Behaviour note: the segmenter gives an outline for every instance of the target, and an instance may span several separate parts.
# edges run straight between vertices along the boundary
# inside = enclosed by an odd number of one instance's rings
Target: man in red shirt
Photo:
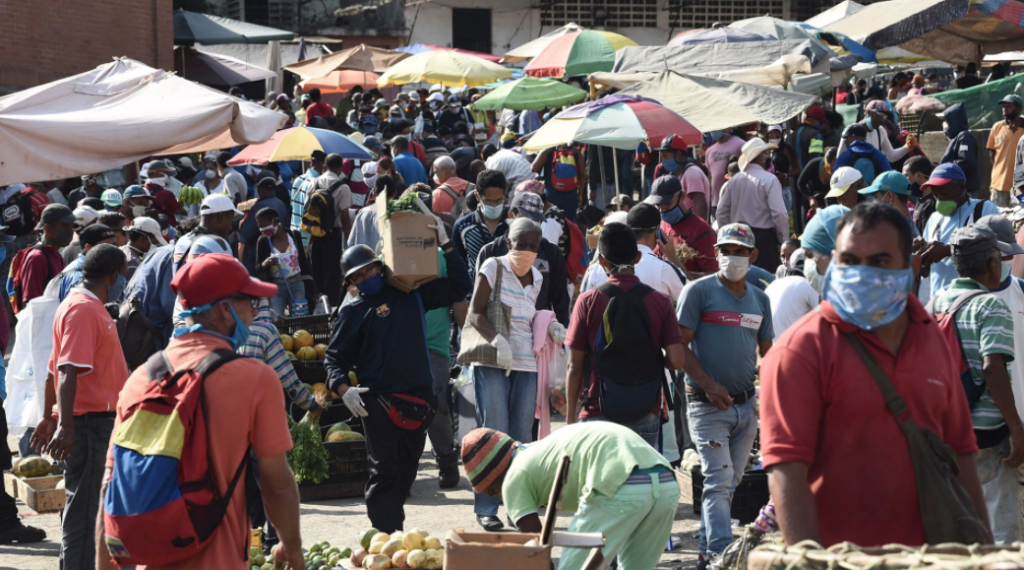
[[[41,211],[36,231],[41,235],[41,243],[34,246],[27,252],[19,272],[15,277],[15,285],[16,299],[19,310],[33,299],[42,295],[48,282],[65,268],[65,262],[58,250],[70,244],[74,234],[73,225],[77,219],[71,209],[62,204],[50,204]]]
[[[305,121],[307,126],[312,126],[316,124],[316,118],[321,117],[327,119],[334,118],[335,114],[334,110],[331,106],[321,102],[321,92],[319,88],[313,88],[308,94],[313,103],[306,108]]]
[[[863,344],[903,399],[915,424],[936,433],[957,455],[960,483],[967,490],[982,521],[988,520],[973,456],[978,451],[963,387],[949,352],[936,348],[946,346],[943,334],[914,295],[909,295],[917,263],[911,264],[911,233],[905,217],[893,207],[872,201],[860,204],[838,222],[834,257],[826,279],[822,309],[807,314],[779,338],[760,366],[762,453],[778,518],[787,545],[810,539],[827,547],[847,540],[865,547],[896,543],[914,546],[926,543],[914,469],[906,438],[862,359],[856,354],[849,336]]]
[[[690,281],[718,271],[718,264],[714,247],[717,237],[713,229],[702,219],[686,207],[683,202],[682,186],[677,176],[663,175],[653,182],[651,195],[645,201],[658,207],[661,213],[661,219],[659,242],[667,242],[674,246],[681,241],[697,252],[697,256],[686,262],[684,266]]]
[[[43,183],[33,182],[27,185],[27,187],[20,192],[30,195],[32,214],[38,221],[45,207],[51,203],[48,197],[46,189]]]

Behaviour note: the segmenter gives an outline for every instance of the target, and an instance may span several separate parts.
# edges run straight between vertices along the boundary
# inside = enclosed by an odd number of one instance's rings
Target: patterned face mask
[[[862,265],[837,265],[833,263],[829,268],[824,279],[823,296],[843,320],[864,330],[873,330],[884,326],[892,322],[904,311],[913,280],[913,268],[899,269],[885,269]]]

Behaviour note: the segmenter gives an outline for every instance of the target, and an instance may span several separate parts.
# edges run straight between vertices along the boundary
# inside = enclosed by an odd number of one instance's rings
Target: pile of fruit
[[[326,540],[312,545],[304,554],[305,566],[307,570],[331,570],[338,566],[342,560],[351,556],[351,549],[347,548],[341,549],[331,546]],[[250,548],[250,570],[273,570],[273,556],[263,556],[257,548]]]
[[[189,206],[200,205],[206,194],[202,189],[192,186],[182,186],[179,190],[177,198],[179,203],[185,206]]]
[[[324,360],[327,347],[325,344],[316,344],[314,347],[314,341],[312,336],[308,331],[300,330],[290,336],[285,334],[280,335],[281,341],[289,359],[307,361]]]
[[[365,437],[360,433],[352,431],[349,425],[344,422],[340,422],[331,426],[326,433],[324,441],[329,442],[358,441],[364,441]]]
[[[363,532],[360,539],[360,547],[351,554],[350,563],[355,568],[362,568],[368,570],[407,569],[440,570],[443,566],[443,552],[440,540],[421,529],[414,529],[406,533],[398,531],[389,535],[372,528]]]

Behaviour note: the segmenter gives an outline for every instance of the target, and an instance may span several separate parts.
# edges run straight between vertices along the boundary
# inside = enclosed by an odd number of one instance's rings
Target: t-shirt
[[[693,213],[684,214],[684,219],[674,225],[670,225],[663,220],[660,225],[662,236],[665,240],[671,239],[673,243],[684,242],[699,254],[684,264],[687,271],[705,273],[716,272],[718,268],[714,246],[717,239],[715,232],[707,222]],[[660,254],[660,246],[654,252]]]
[[[566,337],[566,343],[570,348],[594,355],[596,351],[596,343],[598,331],[611,298],[595,288],[580,295],[574,307]],[[665,294],[653,290],[645,296],[643,301],[651,322],[651,337],[659,348],[665,349],[674,344],[682,344],[681,334],[673,316],[672,302]],[[600,388],[595,366],[591,373],[587,386],[585,401],[580,414],[580,418],[586,418],[600,416]],[[607,279],[608,283],[615,285],[624,291],[628,291],[641,282],[636,275],[614,275]]]
[[[43,294],[50,279],[58,275],[65,267],[65,262],[59,253],[51,246],[43,244],[39,249],[31,248],[24,259],[21,272],[22,298],[23,303],[27,303]],[[49,266],[46,262],[49,257]]]
[[[768,271],[755,265],[750,265],[746,274],[745,279],[747,283],[763,291],[765,291],[770,284],[775,281],[775,275]]]
[[[333,108],[325,103],[321,102],[315,102],[306,107],[304,120],[306,125],[315,125],[316,118],[321,117],[327,118],[336,116]]]
[[[703,369],[713,380],[722,385],[731,393],[739,393],[751,389],[756,372],[758,344],[772,340],[774,336],[770,302],[767,295],[759,289],[748,285],[743,297],[737,297],[725,287],[716,273],[689,283],[684,289],[677,304],[678,324],[696,332],[690,346]],[[686,380],[692,387],[699,387],[687,374]]]
[[[695,167],[684,168],[683,172],[679,177],[683,193],[683,206],[689,210],[693,210],[695,204],[693,198],[693,194],[703,194],[707,204],[710,205],[710,184],[707,176],[699,166]],[[660,163],[655,167],[654,174],[654,180],[667,172],[662,163]]]
[[[444,307],[425,312],[425,318],[428,350],[447,357],[450,353],[450,347],[451,307]],[[438,248],[439,266],[439,278],[447,278],[447,264],[442,251]]]
[[[1011,191],[1013,187],[1013,178],[1017,146],[1024,134],[1024,127],[1019,127],[1013,132],[1004,119],[993,125],[988,138],[987,149],[995,151],[995,159],[992,164],[991,181],[991,188],[1007,192]]]
[[[538,512],[541,507],[546,506],[562,454],[569,454],[570,463],[560,505],[562,512],[575,512],[581,502],[595,493],[608,497],[613,497],[635,469],[647,469],[659,466],[670,468],[669,463],[660,453],[629,428],[606,421],[572,424],[555,431],[540,441],[522,446],[515,451],[504,480],[502,494],[509,517],[517,522],[524,516]]]
[[[973,380],[979,386],[985,382],[983,371],[983,358],[990,355],[1002,355],[1005,362],[1014,361],[1014,324],[1006,303],[996,295],[982,294],[967,301],[956,314],[957,329],[968,369]],[[991,430],[1003,427],[1006,423],[987,387],[971,412],[972,422],[976,430]],[[934,305],[936,313],[945,312],[960,295],[969,290],[986,290],[983,285],[970,278],[958,278],[951,283],[949,288],[936,298]]]
[[[931,430],[960,456],[977,452],[964,392],[948,351],[936,349],[945,342],[939,329],[913,294],[907,300],[909,324],[897,355],[890,352],[878,337],[841,320],[828,302],[822,302],[822,312],[812,311],[784,333],[766,355],[760,369],[760,408],[762,455],[766,467],[786,463],[801,463],[808,467],[807,479],[815,499],[822,544],[827,547],[846,540],[866,547],[887,544],[923,545],[926,541],[918,501],[914,470],[905,436],[886,405],[884,398],[844,335],[852,332],[865,346],[905,400],[917,426]]]
[[[204,380],[209,457],[213,479],[221,493],[225,493],[232,477],[250,446],[258,459],[282,454],[293,447],[286,419],[284,395],[279,378],[268,365],[254,358],[239,358],[224,366]],[[248,550],[250,527],[246,510],[245,485],[240,482],[230,500],[225,517],[205,548],[199,554],[176,563],[160,566],[139,566],[138,570],[187,570],[202,568],[244,570],[250,565],[242,557]],[[231,349],[227,341],[202,332],[194,332],[172,339],[165,352],[175,370],[196,366],[207,353],[218,348]],[[149,385],[144,366],[134,372],[125,385],[126,399],[137,395]],[[115,434],[127,410],[118,405]],[[113,446],[107,453],[107,468],[113,465]]]
[[[725,176],[729,160],[734,156],[740,155],[744,140],[733,135],[725,143],[717,142],[709,147],[705,153],[705,164],[711,176],[711,206],[718,206],[721,188],[725,181]]]
[[[533,277],[533,284],[524,287],[514,273],[506,256],[488,258],[479,270],[480,275],[484,276],[492,289],[490,300],[495,298],[494,285],[497,273],[497,264],[501,262],[504,268],[502,278],[501,303],[511,308],[510,336],[508,340],[513,353],[512,370],[535,372],[537,368],[536,356],[533,350],[532,320],[536,310],[536,303],[541,287],[543,276],[537,268],[530,266]]]
[[[453,213],[452,210],[455,205],[455,199],[446,191],[439,188],[432,191],[431,209],[436,213]],[[469,182],[456,176],[452,176],[445,181],[444,186],[446,186],[460,196],[464,196]],[[454,212],[454,215],[461,217],[464,212]]]
[[[932,213],[926,225],[923,237],[927,242],[937,241],[948,244],[955,230],[966,226],[973,225],[975,208],[979,200],[975,199],[969,199],[949,216],[944,216],[937,211]],[[951,282],[958,277],[952,263],[952,255],[931,265],[931,292],[930,297],[937,297],[940,292],[948,287]],[[984,201],[981,212],[981,217],[1000,214],[998,207],[990,201]]]
[[[771,304],[774,335],[776,340],[791,326],[806,314],[818,306],[820,301],[818,293],[813,289],[805,278],[800,276],[788,276],[776,280],[768,286],[765,291]]]
[[[97,296],[86,289],[80,288],[73,291],[59,306],[54,319],[52,337],[54,347],[49,357],[48,370],[53,374],[55,391],[59,389],[58,371],[61,366],[69,364],[79,368],[73,415],[80,415],[92,412],[109,412],[115,410],[119,393],[130,373],[124,358],[115,323]],[[53,409],[53,415],[57,418],[57,405]]]

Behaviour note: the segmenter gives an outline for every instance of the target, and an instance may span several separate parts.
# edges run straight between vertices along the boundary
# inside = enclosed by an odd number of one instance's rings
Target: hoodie
[[[856,140],[838,156],[833,167],[833,171],[843,166],[851,166],[857,168],[861,171],[865,183],[869,185],[873,182],[874,178],[883,172],[892,170],[889,160],[884,153],[866,141],[860,140]],[[862,165],[857,164],[858,159],[867,158],[873,163],[873,172],[866,172],[867,168],[862,169]]]
[[[939,163],[954,163],[962,169],[966,177],[966,190],[973,194],[979,190],[978,161],[978,149],[975,139],[969,130],[966,111],[962,104],[958,103],[947,108],[944,113],[944,119],[947,125],[946,133],[949,143]]]

